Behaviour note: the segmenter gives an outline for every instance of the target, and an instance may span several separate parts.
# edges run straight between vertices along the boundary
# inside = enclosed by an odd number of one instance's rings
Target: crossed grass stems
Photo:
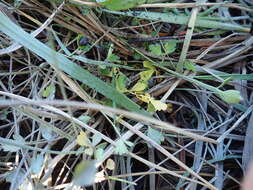
[[[150,139],[144,136],[138,131],[143,127],[143,123],[137,123],[137,124],[133,126],[131,125],[127,122],[123,120],[119,120],[120,123],[125,126],[129,128],[130,130],[121,136],[122,139],[126,140],[130,138],[133,134],[139,134],[140,137],[142,137],[149,142],[153,142],[152,143],[156,149],[162,152],[166,155],[168,155],[168,160],[169,158],[175,161],[175,157],[172,157],[169,152],[165,150],[165,152],[164,152],[164,148],[160,145],[156,144]],[[83,91],[81,89],[75,82],[66,75],[58,70],[56,70],[61,77],[69,86],[75,92],[83,99],[87,102],[90,102],[91,98]],[[159,164],[156,166],[152,163],[146,160],[144,160],[130,152],[129,151],[130,156],[131,156],[139,160],[144,162],[151,167],[156,168],[164,172],[170,172],[166,169],[161,167],[157,167],[157,166],[161,165]],[[204,180],[199,175],[195,173],[194,174],[192,170],[186,169],[191,173],[197,178],[201,180],[201,181],[205,183],[201,185],[205,185],[213,189],[216,189],[210,183]],[[107,150],[105,153],[105,158],[106,158],[110,157],[113,153],[113,141],[109,141],[112,145]],[[174,155],[179,152],[186,149],[186,147],[195,142],[193,140],[192,142],[181,148],[181,149],[174,153]],[[61,112],[61,110],[55,108],[51,108],[56,110],[56,113],[64,115],[65,114]],[[59,155],[53,160],[60,160],[65,155]],[[178,80],[172,88],[172,92],[179,83],[180,82],[177,82],[182,80]],[[65,115],[65,117],[69,118],[71,121],[75,118],[69,115]],[[70,104],[67,106],[77,106],[75,105],[71,105],[71,102],[67,102],[65,101],[66,104]],[[185,53],[187,53],[188,48],[186,48]],[[25,102],[20,102],[17,104],[22,104]],[[70,147],[74,147],[72,143]],[[172,174],[176,176],[176,172]],[[110,116],[112,115],[107,113],[105,113]],[[179,164],[179,165],[182,164],[176,160]],[[185,43],[187,47],[189,44]],[[186,168],[184,167],[186,166],[182,165],[180,166]],[[188,34],[192,32],[190,31],[189,30]],[[62,102],[57,103],[60,105]],[[32,102],[35,104],[36,106],[36,102]],[[46,103],[50,104],[50,101]],[[193,180],[189,179],[187,179],[191,181]],[[168,94],[165,95],[168,97]],[[101,161],[100,165],[103,162]],[[138,120],[138,116],[136,119]],[[230,175],[231,179],[234,179],[231,177]],[[239,181],[233,180],[237,182]],[[95,131],[98,132],[99,134],[99,131]],[[49,175],[44,175],[47,176]]]

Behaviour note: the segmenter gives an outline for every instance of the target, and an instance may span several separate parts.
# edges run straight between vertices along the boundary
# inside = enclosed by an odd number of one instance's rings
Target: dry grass
[[[0,12],[5,14],[16,24],[9,28],[6,22],[0,21],[0,58],[0,149],[0,180],[2,189],[66,189],[122,189],[126,190],[143,189],[239,189],[241,180],[252,157],[253,95],[253,60],[253,38],[250,32],[253,4],[248,0],[232,1],[227,3],[200,1],[196,3],[187,3],[183,1],[174,4],[169,1],[139,5],[136,11],[123,13],[106,10],[97,3],[79,0],[71,0],[67,2],[27,0],[25,1],[2,1]],[[79,162],[95,159],[95,166],[89,166],[84,173],[83,181],[89,180],[94,167],[98,168],[95,181],[91,186],[85,187],[74,185],[73,174]],[[233,89],[240,92],[242,99],[238,104],[227,104],[218,93]],[[153,70],[146,89],[139,92],[131,91],[132,87],[141,80],[141,72]],[[160,105],[166,103],[167,109],[158,111],[147,112],[152,98]],[[165,53],[169,42],[176,43],[175,49],[169,53]],[[15,26],[27,32],[16,34],[17,30],[11,31]],[[172,21],[163,14],[169,14],[179,19]],[[148,95],[152,97],[148,103],[142,99]],[[149,67],[142,66],[144,61],[149,61]],[[203,18],[211,26],[203,25]],[[39,45],[39,41],[52,49]],[[157,13],[161,14],[161,18],[156,19]],[[83,75],[89,73],[90,79]],[[109,88],[115,91],[107,93]],[[86,136],[80,136],[82,130]],[[224,23],[224,28],[217,27]],[[85,145],[80,144],[79,137],[82,141]],[[81,69],[75,72],[73,68]],[[98,85],[94,87],[91,81]]]

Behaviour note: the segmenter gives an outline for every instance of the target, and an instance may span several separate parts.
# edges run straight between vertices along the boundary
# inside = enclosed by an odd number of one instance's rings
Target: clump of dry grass
[[[119,12],[106,10],[96,3],[72,0],[68,2],[28,0],[18,4],[3,2],[0,17],[1,44],[0,101],[1,187],[8,189],[34,188],[39,189],[83,189],[82,185],[88,185],[87,189],[206,189],[216,189],[239,188],[241,179],[250,161],[252,145],[252,78],[252,49],[253,39],[250,33],[250,22],[252,18],[252,4],[245,0],[236,5],[233,0],[228,3],[209,2],[195,3],[172,3],[168,2],[140,5],[132,11]],[[15,25],[10,22],[4,15],[9,16]]]

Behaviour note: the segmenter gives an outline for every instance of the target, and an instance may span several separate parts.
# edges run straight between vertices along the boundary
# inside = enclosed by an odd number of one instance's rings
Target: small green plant
[[[160,43],[151,44],[148,46],[149,50],[152,54],[156,56],[160,56],[164,55],[164,56],[175,52],[177,43],[176,41],[168,41],[170,42],[165,42],[161,45]]]
[[[96,161],[92,160],[85,160],[81,162],[76,166],[76,167],[74,171],[74,175],[73,184],[79,186],[89,186],[93,184],[95,182],[96,168],[95,163],[96,165]]]
[[[210,85],[208,85],[200,81],[193,78],[194,77],[189,77],[182,74],[180,74],[176,72],[164,67],[159,65],[160,64],[152,64],[154,65],[161,68],[166,71],[172,74],[172,75],[176,76],[185,80],[193,83],[210,91],[214,93],[219,96],[222,100],[229,104],[234,104],[239,103],[242,99],[242,98],[239,91],[237,90],[227,90],[223,91],[216,87],[214,87]]]

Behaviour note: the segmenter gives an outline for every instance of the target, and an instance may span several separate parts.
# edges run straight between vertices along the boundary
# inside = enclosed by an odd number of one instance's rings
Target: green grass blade
[[[253,74],[222,74],[220,75],[218,74],[216,75],[225,80],[229,78],[232,80],[253,80]],[[193,78],[197,79],[210,80],[214,80],[215,78],[214,76],[208,75],[202,75],[200,76],[194,76]]]
[[[146,12],[142,11],[127,11],[125,12],[113,11],[103,10],[106,12],[119,15],[129,16],[144,19],[155,21],[160,21],[169,23],[187,25],[189,20],[189,16],[177,15],[176,15],[169,13]],[[229,23],[213,21],[212,20],[204,19],[198,16],[195,25],[196,27],[211,28],[220,28],[224,30],[231,30],[243,32],[249,32],[250,28],[243,27],[239,25]]]
[[[118,91],[114,88],[93,75],[78,65],[68,59],[63,55],[51,49],[40,41],[36,39],[26,32],[20,27],[15,24],[7,17],[0,11],[0,31],[1,31],[12,38],[17,42],[21,44],[25,47],[46,60],[50,64],[55,67],[65,72],[74,78],[82,82],[91,88],[92,88],[105,96],[110,99],[111,99],[117,104],[125,108],[130,111],[141,113],[147,115],[148,113],[143,110],[135,103],[126,96]]]

